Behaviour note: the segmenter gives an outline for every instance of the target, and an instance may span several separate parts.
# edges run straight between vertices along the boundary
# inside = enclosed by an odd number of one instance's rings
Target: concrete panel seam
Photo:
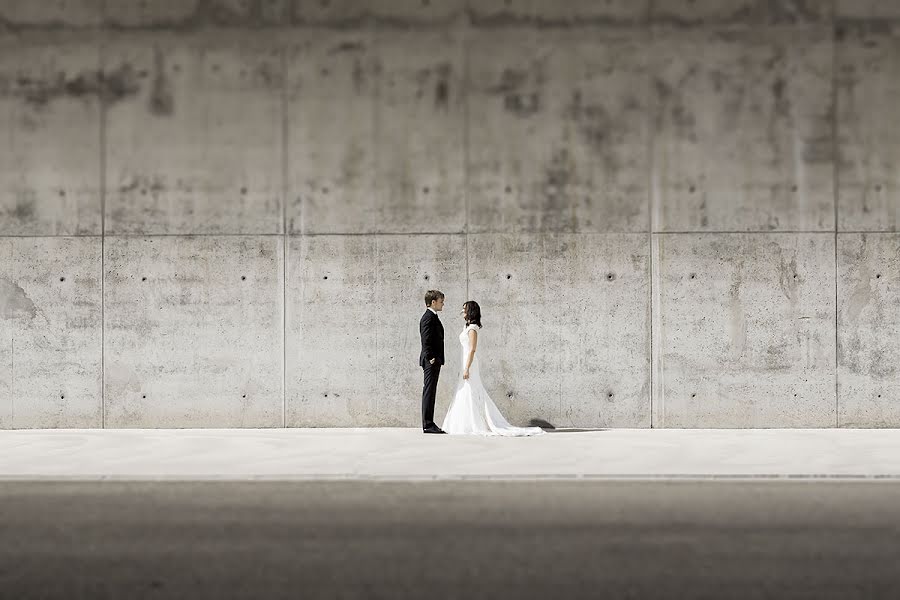
[[[11,382],[10,380],[11,386],[10,410],[11,408],[10,417],[10,428],[15,429],[15,390],[14,386],[15,382],[15,372],[14,368],[15,364],[15,356],[14,352],[15,348],[14,344],[15,338],[11,339]]]
[[[839,383],[839,275],[838,256],[839,204],[840,199],[839,186],[840,182],[839,177],[838,123],[839,113],[838,103],[839,99],[837,79],[838,75],[838,43],[835,26],[832,30],[831,106],[832,128],[832,188],[834,211],[834,254],[835,302],[834,306],[835,332],[834,378],[835,410],[835,427],[840,428]],[[838,0],[831,0],[832,16],[836,18]]]
[[[280,49],[281,55],[282,83],[282,126],[281,143],[282,163],[281,167],[282,173],[281,191],[282,197],[281,203],[282,215],[281,231],[282,237],[282,267],[283,271],[282,282],[282,411],[282,428],[286,428],[287,373],[287,285],[288,271],[287,267],[289,250],[288,245],[287,208],[289,189],[289,163],[288,150],[289,146],[288,91],[288,62],[287,57],[288,51],[286,45],[282,45]],[[300,209],[302,214],[302,203]]]
[[[101,258],[100,271],[101,347],[101,381],[100,385],[101,413],[101,430],[106,428],[106,398],[105,343],[105,234],[107,160],[106,162],[107,147],[107,140],[106,121],[108,113],[107,108],[107,94],[102,94],[99,100],[99,134],[100,208],[100,248]],[[106,54],[108,47],[105,36],[101,36],[99,59],[99,70],[101,74],[106,74]],[[103,22],[105,22],[107,0],[103,0],[100,8]]]

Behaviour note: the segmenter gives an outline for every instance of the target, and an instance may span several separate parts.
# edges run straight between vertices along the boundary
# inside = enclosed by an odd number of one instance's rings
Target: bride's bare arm
[[[464,380],[468,378],[469,370],[473,361],[477,345],[477,333],[475,329],[471,329],[468,333],[469,340],[470,346],[470,350],[468,354],[463,376],[464,376]]]

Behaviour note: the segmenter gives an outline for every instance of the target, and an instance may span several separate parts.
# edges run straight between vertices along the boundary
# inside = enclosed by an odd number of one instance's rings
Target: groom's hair
[[[427,308],[429,306],[433,303],[432,302],[438,299],[442,299],[445,297],[443,293],[437,290],[430,290],[426,292],[424,299]]]

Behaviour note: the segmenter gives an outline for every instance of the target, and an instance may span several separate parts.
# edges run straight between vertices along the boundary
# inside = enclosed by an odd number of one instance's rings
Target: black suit
[[[445,361],[444,352],[444,330],[439,318],[430,310],[426,310],[420,321],[420,333],[421,343],[420,364],[424,372],[424,382],[422,398],[422,410],[423,430],[435,426],[433,419],[437,386],[441,368]],[[429,363],[433,357],[434,363]]]

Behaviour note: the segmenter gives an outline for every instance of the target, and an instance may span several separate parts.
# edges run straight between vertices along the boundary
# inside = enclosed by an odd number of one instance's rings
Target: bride
[[[540,427],[514,427],[505,419],[489,396],[482,383],[478,360],[475,355],[481,324],[481,313],[478,303],[470,300],[464,303],[461,313],[467,325],[459,337],[462,348],[463,366],[462,376],[441,428],[448,434],[469,434],[515,436],[527,436],[545,433]]]

